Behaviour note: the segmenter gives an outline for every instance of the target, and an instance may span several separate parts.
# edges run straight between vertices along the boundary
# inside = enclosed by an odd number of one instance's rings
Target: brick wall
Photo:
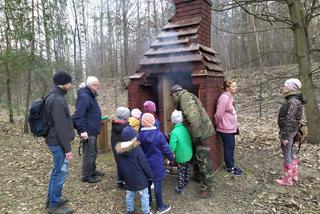
[[[176,12],[175,15],[170,19],[173,21],[178,21],[188,19],[190,18],[201,17],[199,32],[198,37],[195,42],[206,46],[209,47],[211,46],[211,6],[212,4],[210,0],[173,0],[174,3],[176,8]]]

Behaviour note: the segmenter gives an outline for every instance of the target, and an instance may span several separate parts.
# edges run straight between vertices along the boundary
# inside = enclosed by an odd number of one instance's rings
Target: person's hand
[[[72,151],[69,151],[71,152],[65,153],[65,155],[68,161],[72,160],[73,156]]]
[[[289,142],[288,140],[282,140],[282,144],[285,146],[287,146]]]
[[[80,134],[81,139],[87,140],[88,138],[88,133],[86,132],[84,132]]]

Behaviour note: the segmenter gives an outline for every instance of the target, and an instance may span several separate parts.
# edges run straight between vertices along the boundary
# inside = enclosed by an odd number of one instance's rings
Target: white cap
[[[182,123],[183,121],[183,119],[182,112],[177,110],[175,110],[172,112],[171,119],[172,123],[176,124],[178,123]]]

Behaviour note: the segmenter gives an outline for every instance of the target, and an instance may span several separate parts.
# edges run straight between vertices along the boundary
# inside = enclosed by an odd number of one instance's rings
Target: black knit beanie
[[[72,82],[72,78],[69,74],[64,71],[58,71],[54,74],[53,78],[53,82],[57,85],[64,85]]]

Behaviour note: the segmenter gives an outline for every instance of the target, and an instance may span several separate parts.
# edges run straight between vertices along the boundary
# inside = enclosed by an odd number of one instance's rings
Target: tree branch
[[[262,14],[258,15],[254,13],[249,11],[245,6],[250,4],[254,4],[271,2],[275,2],[284,3],[284,1],[278,0],[262,0],[258,1],[248,0],[238,1],[240,0],[234,0],[237,5],[248,14],[254,16],[255,18],[268,22],[271,26],[273,22],[281,22],[290,25],[291,27],[294,23],[292,20],[277,16],[276,14],[272,13],[267,10],[266,9],[265,14]],[[268,8],[268,3],[267,6],[264,8]],[[271,17],[272,19],[269,18]]]
[[[218,26],[213,23],[212,22],[212,26],[219,31],[230,34],[241,35],[252,34],[257,33],[268,32],[266,31],[281,30],[290,29],[290,27],[282,27],[270,29],[261,30],[246,32],[236,32],[228,31],[218,27]]]

